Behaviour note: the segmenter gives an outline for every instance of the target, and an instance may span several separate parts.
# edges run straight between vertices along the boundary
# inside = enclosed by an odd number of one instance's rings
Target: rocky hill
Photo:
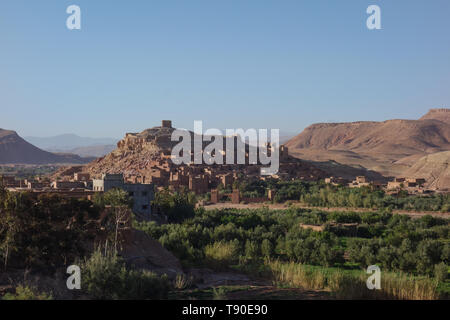
[[[82,164],[87,163],[93,160],[93,158],[83,158],[79,156],[71,154],[56,154],[41,150],[23,139],[14,131],[0,129],[0,164]]]
[[[155,127],[139,133],[127,133],[125,137],[117,143],[117,148],[105,156],[95,160],[86,167],[84,170],[94,175],[105,173],[123,173],[125,176],[141,174],[147,170],[151,162],[160,158],[161,152],[171,150],[173,146],[178,142],[172,142],[171,139],[172,132],[176,129],[163,127]]]
[[[160,126],[145,130],[140,133],[127,133],[123,140],[118,142],[116,149],[104,157],[98,159],[87,165],[83,170],[89,173],[93,176],[98,176],[102,173],[122,173],[126,176],[151,176],[152,168],[155,162],[160,160],[171,153],[172,148],[179,142],[171,142],[171,136],[175,128]],[[294,159],[297,165],[296,169],[298,173],[310,178],[323,178],[330,175],[319,169],[309,162]],[[192,143],[194,133],[190,132]],[[204,142],[203,147],[209,144],[211,142]],[[227,142],[224,141],[224,147]]]
[[[422,178],[426,178],[428,187],[443,189],[450,188],[450,151],[446,151],[425,156],[417,161],[411,168],[406,171],[405,175],[409,177]]]
[[[286,143],[289,148],[290,153],[300,158],[317,161],[333,160],[347,165],[362,166],[368,169],[380,172],[386,175],[401,175],[420,158],[429,154],[450,150],[450,125],[448,121],[449,109],[434,109],[419,120],[389,120],[382,122],[325,123],[315,124],[307,128],[303,132]]]

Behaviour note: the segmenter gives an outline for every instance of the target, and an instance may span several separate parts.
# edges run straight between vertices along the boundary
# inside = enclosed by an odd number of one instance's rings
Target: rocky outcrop
[[[171,135],[174,128],[157,127],[138,133],[127,133],[123,139],[119,141],[115,150],[103,157],[95,160],[86,167],[85,171],[90,173],[94,176],[104,173],[122,173],[126,176],[139,175],[146,175],[146,171],[150,169],[151,162],[160,158],[162,153],[167,153],[177,142],[171,142]]]

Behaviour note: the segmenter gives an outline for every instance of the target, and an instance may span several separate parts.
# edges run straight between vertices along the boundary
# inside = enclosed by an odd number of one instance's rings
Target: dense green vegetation
[[[27,270],[33,273],[50,277],[57,274],[65,275],[67,266],[74,264],[82,266],[83,292],[89,297],[97,299],[163,299],[167,297],[168,291],[171,286],[166,277],[143,271],[127,268],[124,261],[118,257],[118,229],[129,209],[131,202],[126,192],[121,190],[112,190],[95,198],[93,202],[87,200],[66,198],[55,195],[41,195],[36,197],[29,193],[9,192],[0,187],[0,250],[1,272],[20,270]],[[3,299],[34,300],[52,299],[51,294],[42,293],[26,284],[16,286],[16,292],[5,295]],[[91,249],[97,236],[111,242],[110,248],[104,255],[97,251],[91,254]],[[104,209],[110,210],[108,216],[103,217],[101,225],[98,220]],[[65,282],[59,285],[65,286]]]
[[[99,212],[90,201],[64,198],[54,195],[42,195],[36,198],[28,193],[12,193],[0,188],[0,255],[4,269],[9,265],[16,267],[32,267],[50,271],[62,265],[72,262],[77,258],[83,256],[87,252],[84,245],[90,238],[89,229],[96,226],[91,222],[99,217]]]
[[[246,197],[263,197],[267,195],[267,190],[271,189],[276,192],[274,201],[280,203],[291,200],[299,201],[305,205],[317,207],[341,207],[356,208],[379,209],[392,209],[422,211],[435,211],[450,212],[450,194],[436,194],[420,196],[409,196],[402,191],[398,196],[388,195],[383,190],[374,190],[368,187],[356,188],[351,188],[344,186],[338,186],[328,185],[323,183],[309,182],[299,180],[293,181],[284,181],[270,180],[264,181],[256,180],[252,181],[244,180],[234,182],[234,188],[239,188],[242,194]]]
[[[41,293],[36,290],[36,289],[25,286],[19,285],[16,289],[14,294],[10,293],[8,293],[1,299],[4,300],[52,300],[53,298],[52,296],[46,293]]]
[[[390,209],[365,212],[326,212],[319,209],[306,209],[290,207],[285,210],[254,209],[228,209],[208,211],[202,208],[195,208],[195,197],[187,192],[172,193],[164,191],[157,194],[154,207],[168,217],[168,223],[160,225],[154,222],[134,222],[135,227],[146,232],[179,258],[184,266],[208,267],[214,270],[236,270],[271,280],[281,285],[330,290],[338,297],[353,298],[366,298],[363,279],[365,269],[370,265],[377,264],[386,276],[383,281],[385,288],[380,298],[404,298],[433,299],[449,293],[448,267],[450,263],[450,220],[429,216],[414,219],[408,216],[392,214]],[[12,193],[0,187],[0,257],[3,269],[28,268],[51,275],[78,261],[83,270],[83,291],[90,297],[101,299],[166,299],[173,287],[184,290],[190,281],[179,276],[173,284],[166,278],[147,272],[128,268],[118,254],[118,228],[123,222],[124,214],[132,204],[126,192],[115,190],[95,197],[93,201],[62,198],[55,195],[42,195],[36,197],[28,193]],[[52,294],[42,293],[24,284],[6,299],[50,299]],[[112,244],[106,253],[87,249],[99,233]],[[309,194],[324,192],[328,188],[318,184],[308,185]],[[292,190],[303,187],[303,183],[280,183],[281,189]],[[109,215],[100,225],[97,220],[104,211],[109,209]],[[213,296],[227,296],[217,288]],[[355,188],[360,193],[373,191]]]
[[[166,299],[171,285],[166,276],[161,277],[153,273],[147,271],[133,270],[127,270],[125,263],[116,253],[111,251],[104,253],[97,249],[91,257],[81,264],[81,268],[83,271],[83,290],[95,299],[106,300],[110,300],[117,299],[121,300],[150,299]]]
[[[196,199],[195,194],[183,190],[179,192],[175,192],[173,193],[166,189],[155,194],[155,198],[152,202],[153,207],[159,212],[166,216],[169,222],[179,222],[185,219],[193,217],[195,213],[195,209]]]
[[[381,278],[381,289],[373,291],[367,289],[366,283],[367,279],[367,275],[361,270],[351,270],[339,268],[330,268],[310,266],[291,262],[271,261],[266,261],[265,264],[269,276],[279,285],[283,285],[291,287],[299,287],[310,290],[329,290],[337,299],[396,299],[419,300],[430,300],[437,299],[448,296],[448,294],[439,289],[439,281],[429,277],[419,277],[401,273],[383,272]]]
[[[95,237],[103,233],[107,239],[117,240],[118,222],[122,223],[121,217],[132,204],[126,192],[121,190],[112,190],[96,197],[93,202],[83,199],[64,198],[58,195],[40,195],[36,197],[29,193],[9,192],[0,187],[0,257],[3,261],[5,269],[10,263],[13,267],[22,267],[41,268],[51,271],[60,266],[66,265],[87,254],[87,242],[93,242]],[[110,214],[103,218],[100,226],[97,221],[107,205],[108,206]]]
[[[339,212],[325,213],[318,210],[300,209],[291,208],[287,210],[237,210],[233,209],[206,211],[201,209],[197,210],[195,216],[180,223],[158,225],[152,222],[140,223],[138,227],[147,232],[169,250],[179,257],[186,266],[208,266],[217,270],[232,268],[255,271],[264,268],[266,259],[325,267],[358,268],[365,270],[369,265],[377,264],[385,271],[399,272],[435,278],[442,282],[446,282],[450,248],[449,235],[450,225],[448,220],[426,216],[418,219],[382,212],[356,213]],[[312,231],[307,225],[323,225],[323,231]]]

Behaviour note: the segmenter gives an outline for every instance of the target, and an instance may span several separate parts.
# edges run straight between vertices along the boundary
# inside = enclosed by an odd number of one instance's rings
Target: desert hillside
[[[300,158],[317,161],[333,160],[348,165],[362,166],[368,169],[377,171],[387,175],[401,175],[420,158],[426,155],[450,150],[450,126],[449,119],[450,109],[433,109],[419,120],[389,120],[382,122],[325,123],[315,124],[307,128],[303,132],[286,143],[289,148],[290,153]]]
[[[171,135],[175,128],[156,127],[142,131],[141,133],[127,133],[125,137],[117,144],[117,148],[105,156],[95,160],[86,167],[84,170],[94,175],[105,173],[123,173],[125,176],[141,174],[145,173],[152,161],[158,159],[162,151],[169,150],[177,143],[171,141]]]
[[[54,154],[40,149],[27,142],[23,139],[14,131],[0,129],[0,164],[61,164],[65,163],[78,164],[82,164],[91,161],[93,158],[84,158],[71,154]]]
[[[411,168],[406,171],[406,175],[410,177],[421,178],[425,178],[429,187],[443,189],[450,188],[450,151],[446,151],[429,155],[422,158],[417,161]]]
[[[437,120],[450,124],[450,109],[446,109],[442,108],[444,109],[432,109],[425,115],[421,118],[419,119],[422,120],[427,120],[432,119]]]

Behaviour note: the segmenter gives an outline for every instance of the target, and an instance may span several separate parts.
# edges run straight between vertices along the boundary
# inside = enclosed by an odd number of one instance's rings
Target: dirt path
[[[221,203],[217,203],[219,204],[214,204],[202,206],[207,210],[224,209],[260,209],[265,207],[274,210],[286,210],[290,208],[285,204],[267,204],[263,203],[243,204]],[[305,206],[298,204],[291,205],[295,208],[314,209],[331,212],[335,211],[348,212],[350,211],[355,212],[375,212],[378,211],[373,209],[355,208],[338,208],[316,207],[311,207]],[[450,218],[450,213],[432,212],[416,212],[410,211],[394,210],[393,213],[395,214],[406,215],[410,216],[414,218],[418,218],[426,215],[430,215],[436,217],[446,218]]]
[[[255,287],[250,287],[245,290],[233,291],[227,293],[226,298],[229,300],[326,300],[333,299],[329,292],[323,291],[318,291],[306,290],[298,288],[280,288],[272,286],[253,286]]]

